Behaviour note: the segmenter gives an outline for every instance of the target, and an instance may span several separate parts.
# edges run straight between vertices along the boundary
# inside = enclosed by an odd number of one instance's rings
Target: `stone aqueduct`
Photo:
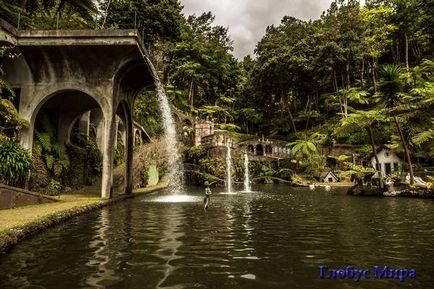
[[[101,127],[98,137],[103,158],[101,198],[112,198],[112,183],[113,153],[116,140],[118,123],[117,119],[121,119],[124,125],[126,147],[125,194],[132,193],[132,167],[134,132],[131,107],[137,94],[143,89],[155,85],[152,72],[146,60],[146,51],[139,35],[136,30],[73,30],[19,31],[0,19],[0,42],[13,45],[18,56],[3,63],[7,79],[14,89],[19,100],[19,114],[31,124],[20,136],[20,142],[26,148],[32,150],[36,116],[42,107],[54,107],[59,110],[58,126],[58,137],[61,143],[69,142],[72,127],[86,112],[93,111],[92,117],[96,118]]]

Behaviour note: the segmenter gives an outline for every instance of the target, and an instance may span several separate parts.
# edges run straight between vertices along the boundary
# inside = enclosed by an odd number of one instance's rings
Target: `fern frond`
[[[50,152],[52,149],[51,138],[49,134],[45,132],[36,132],[35,134],[37,139],[42,147],[44,151]]]
[[[55,159],[53,155],[51,155],[47,154],[46,156],[45,154],[45,157],[47,168],[51,170],[53,167],[53,166]]]
[[[421,132],[417,134],[412,138],[412,142],[417,145],[421,145],[421,144],[425,143],[434,139],[434,131],[433,129],[429,129],[429,130]]]
[[[63,164],[61,164],[57,162],[57,163],[54,164],[53,168],[53,172],[56,177],[59,177],[62,173],[64,169],[62,165]]]

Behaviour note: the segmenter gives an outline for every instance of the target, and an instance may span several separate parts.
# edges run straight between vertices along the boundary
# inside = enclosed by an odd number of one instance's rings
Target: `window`
[[[391,163],[385,163],[385,173],[386,175],[390,175],[391,173]]]

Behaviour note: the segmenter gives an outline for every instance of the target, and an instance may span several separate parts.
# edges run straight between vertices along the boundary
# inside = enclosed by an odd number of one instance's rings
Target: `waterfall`
[[[168,166],[169,189],[172,193],[182,192],[182,177],[183,175],[180,155],[178,151],[178,143],[175,124],[172,116],[172,112],[170,106],[169,101],[154,66],[150,60],[147,57],[146,59],[153,74],[158,98],[159,107],[161,111],[162,115],[162,119],[165,137],[165,149],[168,157],[168,161],[167,168]]]
[[[251,192],[250,182],[249,171],[249,162],[247,153],[245,153],[244,156],[244,191],[247,192]]]
[[[231,171],[231,167],[232,163],[231,154],[230,142],[227,142],[226,145],[227,149],[226,162],[226,181],[227,193],[232,193],[232,186]]]

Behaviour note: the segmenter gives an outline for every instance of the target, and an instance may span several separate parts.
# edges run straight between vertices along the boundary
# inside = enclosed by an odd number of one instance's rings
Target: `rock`
[[[357,185],[353,187],[348,191],[349,196],[350,195],[357,196],[383,196],[383,190],[380,189],[380,188],[369,186],[361,186]]]
[[[72,192],[72,188],[70,187],[65,187],[64,190],[65,194],[66,193]]]
[[[383,195],[385,197],[395,197],[399,195],[398,192],[394,191],[386,191],[388,192],[384,192]]]

